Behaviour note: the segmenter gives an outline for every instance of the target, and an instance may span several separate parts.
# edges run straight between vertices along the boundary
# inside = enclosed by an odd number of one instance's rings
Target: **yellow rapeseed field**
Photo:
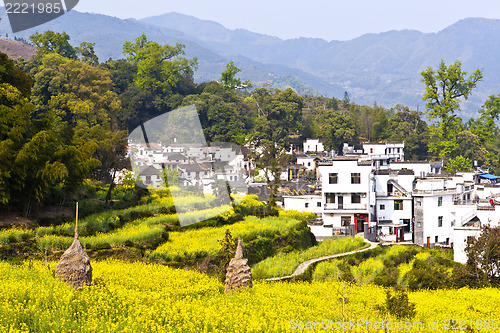
[[[444,326],[452,327],[452,319],[463,319],[467,325],[473,325],[476,331],[491,332],[498,323],[500,294],[497,289],[421,291],[409,294],[410,302],[416,302],[417,316],[410,321],[400,320],[379,314],[377,307],[385,301],[385,291],[381,288],[368,285],[343,287],[342,283],[273,283],[257,282],[253,289],[224,295],[223,285],[214,278],[192,271],[174,269],[164,266],[140,263],[126,263],[115,261],[93,262],[94,284],[81,290],[74,290],[54,277],[55,262],[49,263],[48,267],[40,261],[28,261],[18,266],[0,261],[0,332],[269,332],[320,331],[342,331],[342,299],[345,300],[344,319],[346,332],[382,332],[390,324],[393,332],[450,332]],[[488,324],[490,329],[476,330],[480,324],[484,329]],[[406,330],[396,329],[398,323],[402,329],[406,324]],[[317,330],[299,330],[309,327]]]

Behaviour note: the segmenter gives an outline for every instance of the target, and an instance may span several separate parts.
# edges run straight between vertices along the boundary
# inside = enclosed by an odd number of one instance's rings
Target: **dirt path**
[[[322,261],[330,259],[337,258],[341,257],[360,252],[363,252],[375,248],[380,244],[371,242],[365,240],[365,243],[367,243],[371,246],[348,252],[340,253],[321,257],[312,259],[305,261],[298,265],[298,266],[291,276],[276,277],[267,279],[265,281],[276,281],[288,279],[298,276],[304,273],[311,264]]]

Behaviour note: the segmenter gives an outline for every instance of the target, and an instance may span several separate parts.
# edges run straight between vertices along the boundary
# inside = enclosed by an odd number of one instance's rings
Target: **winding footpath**
[[[270,278],[266,279],[266,281],[277,281],[290,279],[294,277],[298,276],[304,273],[311,264],[322,261],[330,259],[337,258],[349,255],[356,253],[363,252],[377,247],[380,243],[374,243],[366,240],[363,240],[371,246],[352,251],[330,255],[312,259],[305,261],[298,265],[298,266],[292,275],[287,276]]]

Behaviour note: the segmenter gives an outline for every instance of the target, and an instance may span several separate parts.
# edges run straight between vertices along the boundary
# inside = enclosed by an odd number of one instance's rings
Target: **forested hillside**
[[[476,68],[482,69],[485,74],[483,83],[479,84],[459,114],[466,119],[477,116],[476,112],[488,96],[497,93],[494,87],[499,86],[500,68],[496,59],[499,48],[500,21],[476,18],[464,19],[436,33],[424,33],[409,30],[384,32],[379,34],[367,34],[349,41],[329,41],[311,38],[301,38],[286,40],[241,29],[230,30],[217,23],[175,13],[166,14],[140,20],[123,20],[109,16],[71,11],[66,15],[39,27],[28,30],[15,35],[27,39],[33,33],[48,30],[59,32],[66,31],[72,38],[73,47],[84,41],[96,43],[96,54],[103,60],[123,58],[121,47],[125,41],[132,40],[144,32],[152,40],[162,44],[174,44],[178,42],[184,44],[187,58],[198,57],[198,68],[194,77],[196,83],[218,79],[226,63],[233,61],[241,70],[242,79],[251,80],[256,87],[268,83],[283,90],[290,86],[301,94],[306,94],[341,98],[344,91],[348,91],[353,102],[371,105],[375,102],[389,108],[401,103],[415,109],[424,110],[425,106],[421,98],[425,88],[420,79],[420,73],[430,66],[434,66],[442,59],[449,64],[459,59],[466,71],[471,72]],[[0,30],[9,32],[8,21],[1,21]]]
[[[2,126],[0,130],[2,164],[0,168],[0,203],[4,209],[20,209],[28,216],[32,208],[61,203],[73,197],[81,184],[88,178],[110,185],[114,171],[131,166],[125,157],[127,134],[146,121],[171,110],[188,105],[196,106],[207,141],[228,142],[258,148],[251,158],[255,159],[257,167],[277,173],[286,165],[289,156],[285,152],[293,142],[297,148],[305,138],[323,137],[327,149],[341,153],[343,143],[357,144],[361,141],[405,141],[406,159],[434,159],[450,161],[450,171],[470,169],[474,160],[484,168],[499,171],[499,141],[497,124],[500,107],[500,97],[492,95],[479,111],[480,117],[465,122],[457,116],[461,101],[468,98],[484,75],[478,70],[469,75],[462,70],[459,62],[448,65],[441,61],[437,69],[429,68],[421,75],[428,89],[425,97],[428,117],[434,121],[431,125],[424,121],[424,113],[403,105],[388,109],[376,104],[369,106],[352,103],[347,91],[342,99],[299,95],[291,89],[279,90],[268,86],[253,88],[250,82],[242,82],[239,77],[240,69],[231,62],[227,64],[218,81],[196,83],[193,78],[198,66],[198,59],[185,56],[185,46],[181,44],[162,45],[141,34],[122,45],[124,59],[100,61],[96,54],[94,43],[83,42],[77,47],[72,47],[69,34],[49,31],[30,36],[30,43],[38,49],[36,54],[31,60],[9,60],[6,55],[1,55],[2,77]]]

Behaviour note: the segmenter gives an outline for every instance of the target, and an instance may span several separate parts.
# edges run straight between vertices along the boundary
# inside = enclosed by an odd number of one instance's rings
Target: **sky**
[[[461,19],[469,17],[478,17],[500,19],[500,1],[496,0],[338,0],[211,0],[142,0],[138,1],[126,0],[81,0],[74,9],[81,12],[99,13],[122,18],[141,18],[175,12],[194,16],[198,18],[215,21],[231,29],[243,28],[251,31],[275,36],[285,39],[301,37],[313,37],[328,40],[349,40],[367,33],[378,33],[393,30],[411,29],[426,32],[437,32]]]

